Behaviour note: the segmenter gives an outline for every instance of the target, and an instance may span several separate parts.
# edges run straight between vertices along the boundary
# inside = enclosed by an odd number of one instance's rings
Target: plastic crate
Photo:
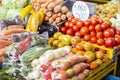
[[[120,80],[120,78],[112,75],[108,75],[102,80]]]

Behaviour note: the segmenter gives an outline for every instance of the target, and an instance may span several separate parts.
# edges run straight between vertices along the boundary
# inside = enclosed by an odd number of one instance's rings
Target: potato
[[[49,21],[49,18],[51,17],[45,16],[45,21]]]
[[[61,7],[63,7],[61,5],[57,5],[54,9],[54,12],[57,13],[61,11]]]
[[[67,7],[65,6],[64,5],[61,9],[62,13],[67,13],[69,11]]]
[[[50,19],[49,17],[49,23],[53,23],[54,21],[55,20],[51,17]]]
[[[61,17],[62,13],[61,12],[56,15],[59,17]]]
[[[59,17],[57,17],[55,21],[56,23],[60,23],[61,22],[61,18]]]
[[[70,16],[71,18],[72,14],[71,12],[67,12],[67,14],[66,15],[68,19]]]
[[[55,7],[56,6],[54,2],[50,3],[47,7],[48,10],[53,10]]]
[[[56,25],[57,24],[55,20],[52,24]]]
[[[49,11],[48,10],[44,8],[43,11],[45,14]]]
[[[50,11],[45,14],[50,17],[54,14],[52,13],[54,12]]]
[[[40,8],[40,10],[39,11],[43,12],[44,10],[44,8]]]
[[[47,6],[51,3],[48,1],[42,4],[41,5],[42,8],[47,8]]]
[[[52,17],[52,18],[56,19],[57,18],[57,14],[53,14]]]
[[[67,16],[66,18],[66,15],[63,14],[61,17],[61,20],[66,20]]]

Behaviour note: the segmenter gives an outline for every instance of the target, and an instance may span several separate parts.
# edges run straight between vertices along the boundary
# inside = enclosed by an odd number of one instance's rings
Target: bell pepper
[[[33,6],[29,5],[24,8],[23,9],[20,15],[23,20],[24,18],[25,17],[27,13],[31,12],[32,8],[32,7]]]
[[[32,32],[37,32],[40,21],[40,17],[39,13],[36,13],[32,15],[31,26]]]
[[[38,25],[41,25],[43,23],[44,19],[44,13],[40,11],[39,13],[40,15],[40,24]]]
[[[39,13],[35,13],[31,15],[27,23],[26,30],[30,32],[37,32],[40,21],[40,17]]]

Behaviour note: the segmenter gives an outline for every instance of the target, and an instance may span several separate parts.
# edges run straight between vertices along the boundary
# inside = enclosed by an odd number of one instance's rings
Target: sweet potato
[[[57,5],[54,9],[54,12],[57,13],[61,11],[61,7],[63,7],[61,5]]]
[[[67,19],[66,15],[63,14],[61,17],[61,20],[66,20]]]
[[[53,10],[54,9],[56,5],[55,6],[55,2],[51,2],[53,3],[48,4],[47,9],[49,10]]]
[[[67,7],[65,6],[64,5],[61,9],[62,13],[67,13],[69,11]]]

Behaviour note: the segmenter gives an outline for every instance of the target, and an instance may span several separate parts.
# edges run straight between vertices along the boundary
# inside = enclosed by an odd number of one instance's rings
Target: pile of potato
[[[73,15],[72,14],[66,6],[63,6],[61,5],[64,0],[42,0],[44,1],[38,0],[31,0],[31,2],[35,11],[41,11],[45,13],[45,21],[46,21],[52,24],[57,24],[65,20],[69,17]]]

